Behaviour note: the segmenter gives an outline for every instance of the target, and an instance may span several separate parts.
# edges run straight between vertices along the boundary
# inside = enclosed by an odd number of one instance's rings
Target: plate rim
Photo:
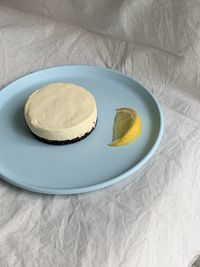
[[[89,186],[72,188],[54,188],[54,189],[46,187],[31,185],[27,183],[19,183],[14,181],[10,178],[5,175],[0,171],[0,179],[4,180],[4,181],[17,187],[23,189],[33,192],[38,193],[60,195],[67,195],[83,193],[99,190],[121,181],[122,180],[132,175],[136,172],[142,167],[150,160],[160,144],[163,135],[164,129],[164,118],[162,110],[160,104],[150,90],[145,86],[140,83],[136,78],[123,73],[117,70],[109,68],[96,65],[78,64],[70,64],[68,65],[61,65],[49,67],[34,71],[24,75],[16,79],[5,86],[0,90],[0,97],[5,90],[9,90],[9,88],[18,81],[29,76],[45,71],[53,69],[76,68],[90,68],[99,69],[120,75],[132,80],[142,87],[152,98],[157,107],[160,119],[160,125],[158,134],[155,142],[151,148],[145,156],[135,165],[128,170],[121,174],[103,182],[100,182]]]

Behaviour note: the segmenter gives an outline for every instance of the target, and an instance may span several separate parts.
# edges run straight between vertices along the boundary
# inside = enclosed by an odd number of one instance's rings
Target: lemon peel
[[[139,138],[142,133],[142,122],[138,113],[134,110],[130,108],[121,108],[116,110],[116,114],[113,127],[113,141],[111,145],[110,143],[110,146],[115,147],[128,145],[134,141],[138,138]]]

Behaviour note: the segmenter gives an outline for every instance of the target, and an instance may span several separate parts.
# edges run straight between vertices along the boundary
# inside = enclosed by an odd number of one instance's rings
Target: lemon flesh
[[[116,114],[114,122],[113,131],[113,140],[112,144],[109,145],[112,146],[124,146],[129,144],[136,140],[141,134],[142,132],[142,122],[138,113],[134,110],[130,108],[121,108],[116,110]]]

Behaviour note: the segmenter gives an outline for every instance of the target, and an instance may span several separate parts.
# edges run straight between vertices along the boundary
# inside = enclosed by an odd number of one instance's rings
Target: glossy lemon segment
[[[109,145],[112,146],[116,146],[114,147],[120,146],[124,146],[129,144],[136,140],[141,135],[142,131],[142,122],[138,113],[134,110],[130,108],[121,108],[116,110],[116,114],[114,122],[113,131],[113,140],[112,144]]]

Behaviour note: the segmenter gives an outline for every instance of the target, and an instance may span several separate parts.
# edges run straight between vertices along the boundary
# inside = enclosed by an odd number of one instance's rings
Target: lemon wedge
[[[121,108],[116,110],[116,114],[114,122],[113,131],[113,140],[112,144],[109,145],[111,146],[115,146],[115,147],[127,145],[133,142],[134,141],[141,135],[142,131],[142,122],[138,113],[134,110],[130,108]]]

